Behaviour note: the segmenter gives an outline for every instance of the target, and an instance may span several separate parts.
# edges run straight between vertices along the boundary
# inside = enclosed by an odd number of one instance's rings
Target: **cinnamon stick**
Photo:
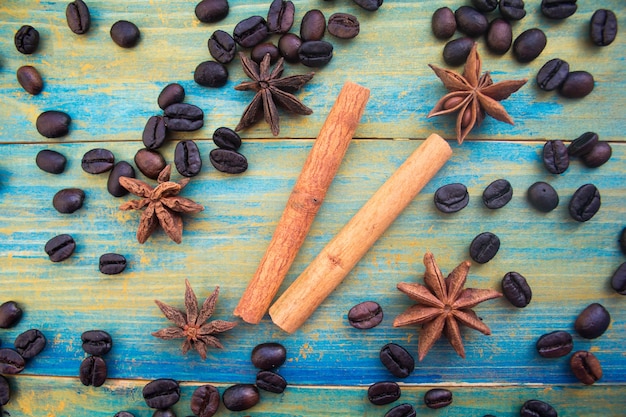
[[[269,307],[297,254],[325,197],[327,191],[338,169],[362,115],[369,96],[369,89],[351,82],[345,83],[327,117],[310,152],[289,198],[284,211],[266,251],[253,277],[234,311],[235,315],[239,316],[246,322],[255,324],[259,323]]]
[[[334,289],[338,286],[357,263],[383,233],[452,155],[452,150],[444,139],[433,133],[418,147],[396,171],[375,193],[318,255],[311,263],[270,308],[269,313],[273,322],[279,327],[287,332],[291,333],[298,329]]]

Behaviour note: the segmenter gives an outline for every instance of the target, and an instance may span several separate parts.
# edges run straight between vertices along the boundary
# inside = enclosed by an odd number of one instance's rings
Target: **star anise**
[[[236,90],[250,90],[256,92],[255,96],[245,110],[235,130],[239,131],[252,125],[263,117],[269,125],[274,136],[279,135],[279,118],[277,106],[281,107],[288,112],[303,115],[310,115],[313,111],[304,105],[292,94],[313,78],[314,73],[290,76],[281,78],[284,69],[283,58],[279,59],[270,73],[270,55],[266,54],[260,65],[248,57],[243,53],[239,53],[243,69],[247,76],[254,81],[243,82],[235,87]]]
[[[429,113],[427,117],[431,117],[458,112],[456,123],[456,134],[458,143],[462,143],[473,127],[479,126],[485,117],[485,113],[496,119],[510,124],[514,124],[513,120],[499,102],[507,98],[523,86],[528,80],[511,80],[493,83],[489,72],[481,73],[481,60],[477,50],[476,42],[471,50],[464,67],[463,75],[434,65],[429,65],[442,82],[449,92],[439,100],[435,106]]]
[[[437,340],[444,334],[460,357],[466,357],[461,335],[459,324],[465,325],[488,335],[492,332],[478,317],[472,309],[476,305],[490,299],[501,297],[501,293],[488,289],[463,288],[471,265],[470,261],[464,261],[453,270],[448,277],[444,278],[441,271],[437,265],[432,253],[428,252],[424,256],[424,262],[426,269],[424,276],[425,286],[417,283],[398,283],[397,288],[419,304],[412,306],[395,318],[393,323],[394,327],[416,324],[424,324],[418,339],[418,355],[420,362]]]
[[[151,334],[158,338],[166,340],[181,338],[185,339],[182,345],[182,353],[185,354],[193,347],[200,355],[202,359],[206,359],[206,356],[208,347],[223,348],[223,346],[215,335],[229,330],[236,326],[237,322],[232,322],[221,320],[215,320],[205,323],[212,316],[219,294],[219,287],[216,287],[214,291],[204,302],[199,312],[198,309],[198,301],[194,292],[187,278],[185,281],[186,288],[185,295],[185,307],[186,313],[157,300],[155,302],[166,317],[176,325],[176,327],[169,327]]]
[[[178,183],[170,181],[171,166],[169,165],[162,170],[157,179],[158,185],[154,188],[142,181],[134,178],[120,177],[119,181],[121,185],[133,194],[142,198],[124,203],[118,209],[123,210],[143,210],[137,232],[137,241],[143,244],[159,224],[170,238],[177,243],[181,243],[182,239],[183,225],[182,219],[179,213],[197,213],[203,210],[203,206],[189,199],[177,195],[188,183],[191,179],[185,178]]]

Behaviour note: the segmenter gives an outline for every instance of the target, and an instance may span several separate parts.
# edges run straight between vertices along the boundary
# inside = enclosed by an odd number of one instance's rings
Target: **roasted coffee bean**
[[[177,417],[177,416],[175,412],[172,408],[167,408],[169,409],[160,409],[155,411],[152,415],[152,417]]]
[[[270,33],[284,34],[290,30],[294,22],[295,8],[293,1],[273,0],[269,8],[267,18],[267,26]]]
[[[170,105],[177,103],[183,103],[185,96],[185,92],[184,87],[177,83],[170,83],[163,88],[159,95],[157,99],[157,103],[160,108],[163,109],[167,108]]]
[[[598,303],[592,303],[579,313],[575,321],[574,326],[579,335],[587,339],[594,339],[602,335],[609,327],[611,318],[609,313],[604,306]]]
[[[172,406],[178,402],[180,398],[180,387],[178,382],[172,379],[164,378],[160,378],[152,381],[145,385],[142,391],[143,397],[148,407],[158,409],[166,409]]]
[[[523,405],[520,410],[520,417],[557,417],[557,413],[555,409],[549,404],[545,402],[538,400],[527,400]]]
[[[281,366],[286,361],[286,350],[284,346],[278,343],[272,342],[268,342],[257,345],[252,351],[251,356],[251,361],[254,366],[262,370],[270,370]]]
[[[68,26],[73,33],[81,35],[87,33],[89,30],[91,21],[90,16],[90,12],[87,5],[81,0],[76,0],[69,3],[66,8],[66,19]]]
[[[90,330],[82,333],[81,335],[82,347],[85,352],[91,355],[101,356],[104,355],[110,351],[112,347],[112,338],[108,332],[101,330]]]
[[[163,156],[158,151],[147,149],[139,149],[135,155],[134,160],[136,167],[147,177],[153,179],[157,179],[159,174],[166,166],[166,162]]]
[[[617,292],[622,295],[626,295],[626,261],[617,268],[613,275],[611,279],[611,285],[613,289]]]
[[[201,108],[191,104],[181,103],[177,103],[169,106],[164,110],[164,121],[167,128],[174,131],[194,131],[199,129],[203,126],[204,120],[204,114]]]
[[[358,329],[371,329],[381,323],[383,319],[383,311],[380,305],[373,301],[366,301],[353,306],[349,311],[347,317],[350,325]]]
[[[548,183],[539,181],[530,186],[527,191],[527,199],[534,208],[542,212],[549,212],[555,209],[559,203],[559,198],[555,189]]]
[[[626,227],[620,232],[619,244],[622,251],[622,253],[626,255]]]
[[[471,2],[474,8],[475,7],[479,11],[487,13],[495,10],[498,6],[499,1],[497,0],[472,0]]]
[[[176,145],[174,159],[177,171],[183,176],[190,177],[196,176],[200,171],[202,166],[202,162],[199,150],[194,141],[190,140],[182,140]]]
[[[526,13],[523,0],[500,0],[499,5],[500,15],[501,13],[502,17],[510,21],[513,20],[520,20],[525,17]]]
[[[618,26],[616,15],[613,11],[605,9],[599,9],[594,12],[590,21],[590,29],[589,31],[590,37],[593,43],[598,46],[606,46],[612,43],[615,39],[617,34]]]
[[[115,160],[114,154],[109,150],[101,148],[96,148],[88,151],[83,155],[81,162],[81,168],[86,172],[92,174],[98,174],[106,172],[113,168]]]
[[[565,331],[554,331],[543,335],[536,341],[536,349],[540,356],[547,358],[555,358],[564,356],[570,353],[573,348],[573,340],[571,334]]]
[[[40,74],[35,67],[28,65],[22,66],[17,70],[16,74],[18,82],[22,87],[25,91],[32,95],[38,95],[42,90],[44,85],[43,80]]]
[[[458,30],[470,37],[476,37],[485,34],[488,28],[488,21],[484,14],[470,6],[461,6],[454,12]]]
[[[45,111],[38,116],[36,122],[36,128],[39,133],[45,137],[50,138],[58,138],[67,135],[69,132],[69,127],[71,122],[71,118],[68,114],[61,111],[52,110],[48,111]]]
[[[6,348],[0,348],[0,374],[11,375],[17,374],[23,371],[25,366],[25,359],[16,351],[12,349]]]
[[[595,84],[593,76],[588,71],[573,71],[568,73],[568,75],[559,88],[559,92],[563,97],[570,98],[583,98],[593,91]]]
[[[303,42],[298,51],[299,61],[304,65],[308,67],[321,67],[329,63],[333,55],[333,45],[325,41],[306,41],[308,42]]]
[[[383,0],[353,0],[353,2],[362,8],[368,11],[375,11],[379,9],[383,3]]]
[[[270,56],[270,64],[274,64],[279,59],[281,55],[279,50],[277,46],[270,42],[264,42],[257,45],[251,50],[250,54],[250,58],[254,61],[260,64],[267,54],[271,55]]]
[[[166,139],[167,135],[167,129],[164,118],[161,116],[151,116],[148,120],[144,128],[142,135],[142,139],[143,143],[147,148],[152,150],[161,147],[164,143]]]
[[[461,65],[465,63],[474,44],[474,40],[468,37],[461,37],[447,42],[443,49],[442,57],[445,63],[451,66],[457,66]]]
[[[7,301],[0,305],[0,328],[5,329],[13,327],[19,322],[23,315],[23,311],[20,307],[18,303],[14,301]]]
[[[448,7],[441,7],[434,12],[431,19],[431,28],[434,36],[439,39],[447,39],[453,36],[456,31],[457,25],[455,16],[453,11]]]
[[[586,385],[591,385],[602,378],[603,373],[601,365],[597,357],[590,352],[586,351],[576,351],[570,359],[570,367],[576,378]]]
[[[558,58],[550,60],[544,64],[537,74],[536,79],[538,86],[545,91],[551,91],[560,87],[567,77],[569,73],[569,64],[565,61]]]
[[[500,18],[495,18],[490,24],[486,36],[486,43],[488,48],[493,52],[497,54],[504,54],[509,50],[512,44],[513,37],[511,24],[507,20]]]
[[[46,344],[46,338],[44,334],[37,329],[30,329],[17,336],[14,342],[15,350],[25,359],[31,359],[40,353],[44,348]]]
[[[532,298],[532,292],[531,288],[528,284],[526,278],[521,274],[512,271],[505,274],[501,282],[502,291],[507,300],[513,305],[519,308],[526,307],[530,302]]]
[[[223,19],[228,15],[229,11],[229,5],[227,0],[202,0],[196,5],[195,10],[195,14],[198,19],[202,22],[207,23],[212,23],[217,22]]]
[[[125,48],[131,48],[137,45],[140,39],[140,31],[138,27],[133,23],[125,20],[120,20],[113,24],[110,30],[110,35],[113,41],[119,46]]]
[[[524,63],[530,62],[537,58],[544,49],[547,43],[547,39],[545,33],[540,29],[534,27],[523,32],[517,37],[513,43],[513,53],[515,57],[519,62]]]
[[[476,236],[471,243],[469,249],[470,257],[476,262],[482,264],[489,262],[497,253],[500,247],[500,239],[494,234],[490,232],[483,232]]]
[[[581,158],[582,162],[588,167],[595,168],[600,166],[607,162],[611,158],[612,154],[612,149],[609,143],[605,142],[598,142],[591,150],[591,151],[585,154]]]
[[[105,360],[98,356],[87,356],[82,362],[79,369],[79,378],[82,384],[86,386],[90,386],[99,387],[105,383],[107,376],[107,368]]]
[[[208,49],[212,57],[219,63],[226,64],[232,61],[235,57],[237,48],[235,41],[230,34],[222,30],[216,30],[210,37],[208,41]]]
[[[327,29],[330,34],[341,39],[351,39],[357,36],[360,30],[360,24],[356,16],[346,13],[334,13],[329,17],[328,22]]]
[[[69,188],[60,190],[54,195],[52,203],[53,207],[60,213],[67,214],[73,213],[82,207],[85,198],[85,194],[82,189],[74,188]]]
[[[10,387],[9,383],[7,379],[1,375],[0,376],[0,407],[5,405],[9,402],[10,398]],[[2,412],[1,408],[0,410],[0,414]]]
[[[298,51],[302,44],[302,40],[296,35],[292,33],[286,33],[279,38],[278,44],[278,48],[281,54],[287,62],[292,63],[299,63],[299,55]]]
[[[313,9],[306,12],[301,21],[300,28],[300,37],[304,42],[311,41],[318,41],[323,38],[326,28],[326,19],[323,13],[317,9]]]
[[[466,186],[460,183],[452,183],[443,186],[436,190],[434,197],[434,203],[438,210],[444,213],[452,213],[457,212],[466,207],[469,201],[469,195]]]
[[[99,259],[99,271],[104,274],[111,275],[122,273],[126,267],[127,263],[126,259],[123,255],[115,253],[106,253],[101,255]]]
[[[576,0],[542,0],[541,5],[541,12],[547,17],[551,19],[564,19],[572,15],[576,12],[577,8]]]
[[[245,172],[248,167],[247,159],[241,154],[235,151],[227,149],[216,148],[216,149],[211,150],[209,157],[211,163],[218,171],[231,174],[237,174]]]
[[[214,143],[220,148],[226,149],[235,150],[239,149],[242,143],[241,138],[238,133],[231,129],[226,127],[220,127],[213,132],[212,138]]]
[[[568,147],[568,151],[569,155],[574,156],[582,156],[591,151],[595,146],[598,142],[599,138],[597,134],[593,132],[585,132],[580,136],[576,139],[572,141]]]
[[[121,411],[117,413],[116,413],[114,417],[135,417],[134,414],[131,413],[126,411]]]
[[[260,399],[260,395],[256,386],[252,384],[238,384],[231,386],[224,391],[222,396],[222,400],[226,408],[231,411],[241,411],[249,409],[258,403]]]
[[[375,405],[383,405],[391,403],[399,399],[401,395],[401,389],[399,385],[395,382],[389,381],[383,381],[372,384],[368,389],[367,395],[370,402]]]
[[[124,161],[120,161],[114,165],[113,169],[110,171],[107,182],[107,189],[109,193],[115,197],[121,197],[126,195],[130,192],[119,183],[119,178],[123,176],[131,178],[135,178],[135,170],[128,162]]]
[[[569,154],[566,145],[560,140],[549,140],[544,144],[542,156],[544,165],[549,172],[555,174],[561,174],[566,171],[569,166]]]
[[[415,365],[414,359],[410,353],[406,349],[399,345],[394,343],[389,343],[382,347],[379,353],[379,357],[384,366],[389,370],[392,375],[399,378],[406,378],[413,372]]]
[[[251,48],[264,41],[270,35],[264,18],[257,15],[256,16],[252,16],[241,21],[235,26],[233,33],[233,37],[237,44],[245,48]]]
[[[191,398],[190,407],[194,415],[198,417],[211,417],[217,413],[220,403],[220,395],[218,389],[212,385],[207,384],[196,388]]]
[[[274,372],[266,370],[262,370],[257,373],[256,380],[256,386],[260,389],[270,392],[275,393],[282,393],[286,389],[287,383],[285,379],[280,375]]]
[[[222,64],[215,61],[204,61],[197,66],[194,72],[194,81],[198,84],[207,87],[218,88],[224,86],[228,80],[228,69]]]
[[[38,31],[33,27],[29,25],[24,25],[15,33],[14,40],[15,46],[18,51],[23,54],[33,54],[37,49],[39,45],[40,36]]]
[[[64,155],[56,151],[46,149],[38,152],[36,159],[36,165],[42,170],[49,173],[55,174],[59,174],[63,172],[65,168],[67,160]]]
[[[505,179],[498,179],[488,185],[483,192],[482,199],[485,206],[490,209],[498,209],[504,207],[512,199],[513,193],[513,189],[509,181]]]
[[[45,252],[48,254],[49,258],[52,262],[60,262],[65,260],[69,258],[72,254],[76,248],[76,244],[74,240],[70,235],[66,234],[60,234],[50,239],[46,244],[44,248]]]
[[[581,222],[585,222],[591,219],[598,211],[601,205],[601,197],[599,191],[595,185],[591,184],[585,184],[577,189],[572,198],[568,206],[570,215],[574,220]]]
[[[412,405],[408,403],[404,403],[394,407],[387,412],[383,417],[417,417],[416,411]]]
[[[453,400],[453,395],[451,391],[446,389],[437,388],[435,389],[431,389],[426,392],[424,396],[424,402],[427,407],[433,409],[437,409],[445,407],[451,404]]]

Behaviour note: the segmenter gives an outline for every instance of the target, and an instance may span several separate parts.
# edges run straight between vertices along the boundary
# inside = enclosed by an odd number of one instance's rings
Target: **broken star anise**
[[[458,112],[456,123],[456,134],[458,143],[462,143],[473,127],[479,126],[485,117],[485,113],[496,119],[510,124],[514,124],[513,120],[499,102],[507,98],[523,86],[528,80],[508,80],[493,84],[489,71],[481,75],[481,60],[477,50],[476,42],[471,50],[464,67],[463,75],[447,69],[441,68],[435,65],[429,65],[435,73],[441,80],[449,93],[441,98],[429,113],[427,117],[431,117]]]
[[[243,91],[248,90],[256,92],[255,96],[245,110],[235,130],[239,131],[253,125],[263,117],[269,125],[274,136],[279,135],[279,118],[277,106],[291,113],[306,115],[312,114],[312,110],[304,105],[292,94],[313,78],[314,73],[281,77],[284,69],[284,58],[279,59],[270,73],[270,55],[266,54],[260,65],[248,57],[243,53],[239,53],[244,72],[252,81],[239,83],[234,89]]]
[[[424,262],[426,269],[424,276],[425,285],[414,283],[398,283],[397,288],[402,292],[419,303],[409,308],[394,319],[393,326],[396,327],[422,323],[423,327],[419,333],[418,348],[418,359],[422,360],[437,340],[444,334],[460,357],[466,357],[459,325],[461,324],[477,330],[486,335],[490,335],[490,329],[478,317],[472,309],[476,305],[490,299],[501,297],[501,293],[488,289],[463,288],[471,265],[470,261],[464,261],[453,270],[448,277],[444,278],[441,271],[437,265],[432,253],[428,252],[424,255]]]
[[[216,287],[214,291],[204,302],[200,310],[198,310],[198,301],[194,292],[187,278],[185,281],[186,288],[185,295],[185,312],[168,305],[157,300],[155,302],[166,317],[176,325],[175,327],[169,327],[151,334],[158,338],[166,340],[181,338],[185,339],[182,345],[182,351],[184,355],[193,347],[200,355],[202,359],[206,359],[206,356],[208,347],[223,348],[223,346],[215,335],[229,330],[236,326],[237,322],[232,322],[221,320],[216,320],[205,323],[213,314],[219,293],[219,287]]]
[[[170,238],[177,243],[181,243],[182,239],[183,225],[182,219],[179,213],[197,213],[203,210],[203,206],[189,199],[177,195],[187,184],[190,179],[185,177],[179,183],[170,181],[171,166],[169,165],[162,170],[157,179],[158,185],[154,188],[142,181],[134,178],[120,177],[119,182],[127,190],[142,199],[127,202],[119,206],[120,210],[143,210],[136,236],[139,243],[144,243],[159,224]]]

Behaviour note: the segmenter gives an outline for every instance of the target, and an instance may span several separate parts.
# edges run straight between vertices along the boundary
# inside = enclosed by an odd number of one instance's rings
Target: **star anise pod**
[[[439,100],[435,106],[429,113],[427,117],[431,117],[458,112],[456,123],[456,131],[457,141],[461,144],[474,126],[479,126],[485,117],[485,113],[496,119],[510,124],[514,124],[513,120],[499,102],[507,98],[522,87],[527,81],[526,79],[502,81],[494,84],[489,72],[481,73],[481,60],[475,43],[471,50],[464,67],[463,75],[447,69],[441,68],[435,65],[429,65],[442,82],[449,92]]]
[[[215,320],[205,323],[213,314],[219,293],[219,287],[215,288],[214,292],[205,300],[200,310],[198,310],[198,300],[187,278],[185,282],[186,287],[184,304],[186,312],[181,311],[158,300],[154,301],[166,317],[177,326],[169,327],[153,333],[155,337],[166,340],[181,338],[185,339],[182,345],[182,353],[186,354],[192,347],[198,352],[202,359],[206,359],[208,347],[220,348],[224,347],[215,335],[232,329],[238,323],[221,320]]]
[[[460,357],[466,357],[459,325],[464,325],[477,330],[487,335],[491,333],[489,327],[484,324],[471,309],[482,302],[503,296],[499,292],[488,289],[463,288],[465,284],[471,263],[467,261],[460,263],[446,279],[437,265],[432,253],[428,252],[424,256],[424,263],[426,267],[424,278],[425,285],[414,283],[398,283],[397,288],[419,304],[412,306],[395,318],[393,323],[394,327],[416,324],[422,324],[418,342],[418,357],[420,362],[437,340],[444,334]]]
[[[127,202],[119,206],[120,210],[143,210],[137,232],[137,241],[143,244],[159,224],[170,238],[177,243],[181,243],[182,239],[183,225],[182,219],[179,213],[197,213],[203,210],[203,206],[189,199],[177,195],[188,183],[191,179],[185,178],[178,183],[170,181],[171,166],[169,165],[162,170],[157,179],[158,185],[154,188],[142,181],[134,178],[120,177],[119,182],[127,190],[142,199]]]
[[[248,57],[243,53],[239,53],[243,69],[247,76],[254,81],[243,82],[235,87],[236,90],[250,90],[256,92],[255,96],[245,110],[235,130],[239,131],[252,125],[263,117],[269,125],[274,136],[279,135],[279,118],[277,106],[291,113],[306,115],[312,114],[312,110],[304,105],[292,94],[313,78],[314,73],[284,77],[282,75],[284,69],[283,58],[279,59],[270,73],[270,55],[266,54],[260,65]]]

